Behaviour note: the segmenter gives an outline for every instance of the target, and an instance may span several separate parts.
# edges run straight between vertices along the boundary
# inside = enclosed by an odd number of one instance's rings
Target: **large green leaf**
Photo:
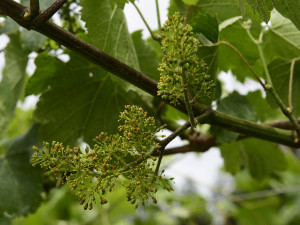
[[[25,70],[27,63],[27,56],[24,52],[23,48],[22,48],[19,34],[15,34],[10,36],[10,41],[5,50],[5,57],[6,65],[3,72],[3,78],[0,84],[0,133],[7,124],[12,117],[14,113],[15,106],[22,92],[25,78]]]
[[[291,59],[297,57],[299,57],[300,53],[300,32],[294,25],[291,21],[285,18],[276,11],[274,10],[271,15],[271,25],[267,26],[270,28],[265,32],[263,40],[264,42],[264,51],[267,63],[271,62],[274,58],[282,58]]]
[[[249,4],[253,10],[254,11],[256,11],[265,22],[268,22],[270,18],[270,12],[271,12],[273,8],[272,1],[270,0],[246,0]]]
[[[45,52],[39,54],[35,60],[35,63],[37,67],[33,76],[31,77],[30,77],[29,81],[26,85],[25,93],[26,95],[30,95],[32,94],[37,95],[41,93],[45,90],[47,89],[47,87],[51,81],[51,80],[55,78],[56,74],[56,72],[59,68],[63,67],[64,63],[62,61],[58,60],[54,60],[52,56],[48,55],[49,54],[46,50]]]
[[[281,151],[276,144],[261,140],[257,139],[247,139],[243,141],[243,149],[242,149],[246,156],[247,165],[249,169],[251,175],[255,178],[259,180],[263,179],[270,175],[275,171],[281,171],[287,168],[287,162],[284,155]]]
[[[236,0],[200,0],[196,5],[196,9],[203,13],[209,13],[213,15],[217,15],[219,22],[226,20],[226,19],[241,15],[241,12],[239,8]]]
[[[284,16],[290,19],[299,30],[300,30],[300,20],[299,16],[300,6],[300,2],[297,0],[284,0],[286,1],[278,0],[272,0],[274,7]]]
[[[243,28],[242,23],[242,18],[236,16],[233,21],[232,19],[221,24],[222,29],[220,32],[220,40],[228,42],[236,48],[244,57],[247,61],[254,69],[256,73],[262,76],[262,69],[259,62],[259,55],[257,47],[250,38],[247,34],[247,31]],[[246,77],[253,78],[253,74],[249,70],[245,64],[235,51],[227,45],[221,44],[219,47],[219,70],[227,71],[230,70],[232,71],[233,75],[235,75],[239,81],[244,81]],[[226,23],[226,26],[223,24]]]
[[[154,79],[157,81],[159,80],[159,72],[157,69],[159,66],[160,61],[161,63],[161,58],[157,56],[155,49],[153,49],[152,45],[142,39],[142,30],[138,30],[140,31],[133,32],[131,36],[136,50],[139,62],[141,72]]]
[[[26,134],[13,140],[11,145],[8,149],[5,157],[0,159],[0,214],[7,213],[14,216],[25,215],[36,210],[41,202],[42,182],[42,174],[40,170],[36,168],[33,168],[30,162],[31,156],[33,152],[32,146],[38,143],[38,125],[34,125]]]
[[[274,87],[278,94],[285,104],[287,106],[288,106],[289,98],[289,87],[290,75],[291,61],[280,59],[276,59],[270,63],[268,67]],[[300,104],[299,100],[300,86],[300,63],[298,60],[295,64],[293,74],[294,74],[293,78],[292,93],[292,100],[293,112],[296,117],[300,116]],[[278,106],[272,97],[267,92],[267,98],[269,103],[274,107],[278,107]]]
[[[113,9],[109,0],[83,0],[81,4],[83,8],[82,11],[82,20],[86,22],[86,26],[88,30],[88,36],[92,43],[97,47],[103,51],[109,54],[130,66],[139,69],[138,60],[132,40],[127,28],[126,20],[123,11],[115,5]]]
[[[85,141],[91,144],[94,137],[102,131],[112,133],[117,131],[117,122],[119,113],[124,109],[124,105],[129,104],[137,104],[141,105],[146,104],[140,97],[132,91],[125,92],[119,84],[119,82],[113,82],[109,73],[97,67],[93,64],[70,52],[70,61],[64,64],[58,62],[55,69],[51,69],[56,60],[55,58],[48,58],[48,65],[43,61],[37,61],[37,68],[44,66],[44,70],[37,70],[29,81],[28,85],[32,86],[31,81],[32,79],[37,85],[40,78],[43,86],[47,83],[47,88],[40,98],[35,115],[37,119],[47,123],[42,126],[41,130],[42,138],[46,140],[52,140],[61,141],[67,144],[75,144],[76,140],[81,137]],[[48,73],[44,74],[42,73],[49,68]],[[48,78],[43,78],[43,76],[48,76]]]
[[[241,95],[236,92],[234,92],[227,97],[221,100],[217,106],[217,110],[225,113],[242,119],[253,120],[255,119],[255,113],[252,105],[248,101],[246,96]],[[238,137],[238,133],[233,132],[217,127],[212,126],[211,130],[212,134],[214,134],[218,143],[224,143],[229,142],[234,140]]]

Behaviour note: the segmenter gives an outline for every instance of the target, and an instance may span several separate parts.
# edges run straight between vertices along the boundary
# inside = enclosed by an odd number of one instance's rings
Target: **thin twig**
[[[39,14],[40,7],[39,6],[39,0],[30,0],[30,13],[33,19],[34,18]]]
[[[41,26],[39,25],[43,24],[49,20],[64,4],[68,0],[56,0],[55,2],[44,11],[34,18],[32,22],[32,26],[34,27]]]
[[[191,122],[189,119],[188,121],[176,130],[174,132],[159,143],[159,157],[158,162],[156,166],[155,173],[155,175],[157,175],[159,170],[160,165],[165,151],[165,147],[182,132],[190,127],[191,127]],[[194,122],[195,123],[200,123],[206,121],[209,116],[210,116],[212,112],[211,110],[207,110],[201,115],[197,117],[196,118]]]
[[[266,86],[265,85],[262,81],[258,75],[254,70],[252,67],[245,58],[240,51],[231,44],[225,41],[219,41],[218,44],[222,44],[226,45],[232,49],[241,59],[245,64],[250,71],[258,82],[259,82],[262,87],[266,90]]]
[[[162,39],[157,35],[155,35],[148,24],[143,15],[138,7],[135,3],[132,3],[136,9],[144,23],[148,30],[152,38],[157,41],[159,41]]]

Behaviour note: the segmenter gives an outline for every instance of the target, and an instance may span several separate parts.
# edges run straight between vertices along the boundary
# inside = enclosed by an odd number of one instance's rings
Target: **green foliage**
[[[291,65],[291,61],[280,59],[276,59],[269,64],[269,70],[272,77],[274,87],[280,96],[283,101],[286,105],[289,105],[289,92],[286,90],[289,90],[290,75]],[[298,99],[297,101],[299,91],[299,87],[300,77],[296,75],[299,74],[300,70],[300,65],[298,61],[295,64],[293,71],[294,77],[293,75],[292,96],[293,113],[297,116],[300,116],[300,105]],[[272,99],[271,96],[267,95],[267,99],[270,104],[274,107],[278,107]]]
[[[143,203],[151,197],[155,204],[157,201],[154,195],[160,187],[169,191],[173,190],[168,183],[168,179],[163,177],[163,170],[159,176],[154,173],[153,168],[155,164],[156,158],[151,156],[159,147],[156,140],[155,133],[159,132],[164,127],[156,127],[154,117],[147,117],[147,113],[143,109],[136,106],[126,106],[125,111],[120,114],[120,123],[119,130],[123,134],[108,135],[103,132],[93,140],[95,143],[93,149],[86,148],[84,153],[77,147],[73,148],[65,147],[60,143],[54,142],[50,145],[46,142],[42,151],[35,147],[35,153],[32,160],[34,165],[39,165],[44,169],[46,169],[45,176],[54,174],[57,179],[61,179],[62,183],[66,182],[75,193],[81,199],[80,203],[84,205],[84,209],[92,209],[96,200],[95,196],[99,195],[101,204],[108,203],[104,196],[106,192],[111,192],[117,182],[121,182],[125,188],[128,200],[133,204]]]
[[[27,56],[24,51],[21,45],[20,34],[15,34],[10,36],[10,42],[5,49],[5,59],[7,62],[6,66],[4,69],[3,74],[4,76],[0,83],[0,114],[1,118],[0,123],[0,135],[5,127],[12,118],[15,110],[15,106],[18,100],[21,96],[25,79],[25,70],[27,63]]]
[[[69,34],[58,38],[62,43],[57,43],[38,32],[22,28],[9,17],[10,13],[0,5],[1,22],[0,33],[9,39],[8,45],[4,47],[5,66],[0,78],[0,223],[11,224],[124,224],[209,224],[219,216],[225,224],[264,224],[287,225],[299,224],[299,182],[300,164],[297,150],[282,145],[282,134],[295,146],[296,132],[270,95],[259,90],[242,95],[237,92],[232,93],[217,79],[221,71],[231,71],[233,76],[244,85],[248,78],[261,81],[262,86],[268,81],[286,106],[292,108],[294,117],[300,116],[299,95],[299,68],[300,44],[299,1],[251,0],[171,0],[168,12],[170,18],[161,30],[152,32],[163,39],[142,39],[142,31],[128,32],[123,9],[128,0],[68,0],[58,14],[63,28],[60,34],[67,30],[95,46],[102,51],[113,56],[120,76],[131,74],[141,90],[116,77],[93,63],[85,59],[89,53],[80,52],[80,56],[63,47],[73,43],[77,39]],[[201,152],[215,146],[219,147],[224,161],[224,170],[233,174],[236,188],[228,193],[222,178],[220,187],[211,188],[213,202],[209,201],[209,205],[216,206],[211,216],[206,212],[205,202],[197,193],[169,194],[159,189],[172,190],[170,179],[166,178],[160,168],[162,158],[169,154],[191,151]],[[155,135],[161,128],[154,121],[167,124],[173,134],[160,142]],[[27,110],[23,105],[24,98],[32,94],[38,96],[37,107]],[[201,115],[205,110],[205,116],[193,130],[182,126],[183,122]],[[183,147],[163,149],[173,136],[180,136],[185,142]],[[45,169],[48,176],[43,178],[40,170],[31,167],[32,145],[38,145],[33,161]],[[26,65],[31,65],[35,56],[35,73],[26,79]],[[134,211],[134,206],[149,200],[159,204],[148,204]],[[60,183],[67,183],[66,187],[54,190],[56,177]],[[41,1],[41,10],[45,10],[54,0]],[[73,146],[81,146],[85,141],[89,146],[85,151]],[[35,30],[45,33],[47,26],[42,25]],[[88,44],[79,49],[86,50],[96,50]],[[30,6],[30,0],[20,0],[23,5]],[[109,68],[103,53],[102,65]],[[133,68],[122,67],[118,59]],[[159,81],[157,97],[155,83],[152,79]],[[80,198],[84,207],[79,205],[74,195]],[[51,32],[56,39],[56,29],[53,25]],[[140,105],[126,107],[125,111],[118,116],[125,105]],[[189,179],[185,187],[191,187],[193,182]],[[141,107],[148,111],[152,117],[148,117]],[[265,78],[269,71],[272,82]],[[28,130],[26,135],[12,138]],[[146,90],[154,96],[146,95],[142,90]],[[90,213],[82,209],[95,208]],[[291,80],[292,61],[295,63]],[[187,109],[177,102],[186,103]],[[275,129],[263,125],[281,127]],[[40,144],[45,141],[44,150]],[[35,214],[27,215],[37,210]]]
[[[280,171],[285,170],[287,166],[287,162],[283,153],[277,146],[265,141],[249,139],[241,141],[229,143],[220,147],[222,155],[224,159],[225,163],[225,168],[230,172],[234,174],[238,172],[242,166],[247,166],[251,175],[258,180],[262,180],[266,178],[276,171]],[[256,148],[258,143],[261,148],[260,149]],[[272,157],[269,156],[272,155]],[[268,160],[265,159],[268,158]]]
[[[198,40],[193,36],[192,27],[189,25],[184,25],[184,18],[180,16],[178,12],[167,21],[162,29],[163,33],[162,34],[163,39],[162,42],[162,50],[164,53],[164,57],[160,66],[159,70],[161,74],[158,86],[158,95],[162,96],[163,99],[169,99],[172,104],[177,104],[179,99],[183,99],[184,95],[184,91],[188,91],[193,96],[194,100],[198,100],[204,104],[210,104],[213,96],[214,83],[210,79],[210,77],[207,73],[207,66],[204,61],[197,56],[198,48],[200,44]]]
[[[42,188],[42,174],[40,170],[31,166],[30,159],[33,152],[32,146],[38,142],[38,131],[39,125],[33,125],[26,134],[18,137],[11,141],[7,148],[6,156],[0,159],[0,199],[1,197],[0,206],[0,219],[5,215],[3,214],[10,215],[16,215],[14,216],[26,215],[35,211],[38,207],[42,200],[41,196]]]

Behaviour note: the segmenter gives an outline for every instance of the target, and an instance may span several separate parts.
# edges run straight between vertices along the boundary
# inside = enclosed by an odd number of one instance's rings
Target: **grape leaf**
[[[142,39],[142,30],[138,30],[140,31],[133,32],[131,36],[136,50],[141,72],[152,78],[157,81],[159,80],[159,72],[157,69],[159,66],[160,61],[161,63],[161,58],[158,58],[156,53],[152,46]]]
[[[241,12],[239,8],[236,0],[213,0],[215,1],[209,0],[200,0],[196,5],[196,9],[200,11],[197,12],[208,13],[209,13],[213,15],[217,15],[218,21],[220,22],[233,17],[242,15],[241,14]]]
[[[33,51],[37,51],[44,43],[46,41],[47,37],[35,31],[31,30],[32,31],[24,30],[21,33],[22,44],[23,44],[25,50],[29,53]]]
[[[3,78],[0,84],[0,114],[1,118],[0,123],[0,131],[4,129],[4,128],[13,116],[16,104],[22,92],[25,79],[25,70],[27,63],[27,56],[24,51],[21,45],[20,36],[19,34],[14,34],[10,36],[10,41],[5,49],[5,57],[6,65],[3,72]]]
[[[277,145],[273,143],[265,141],[258,139],[250,138],[240,141],[234,142],[220,146],[222,156],[225,162],[225,169],[230,172],[234,173],[238,172],[243,165],[247,166],[248,169],[252,177],[258,180],[261,180],[271,175],[273,172],[285,170],[287,166],[287,162],[284,155]]]
[[[188,7],[187,3],[186,5],[182,0],[170,0],[170,4],[168,10],[168,17],[169,17],[173,16],[175,12],[179,12],[181,16],[185,15],[185,13]]]
[[[41,121],[48,122],[41,127],[41,132],[42,138],[48,141],[54,140],[63,142],[71,145],[75,144],[77,139],[81,137],[85,141],[91,144],[94,137],[102,131],[113,133],[117,131],[118,124],[117,122],[119,114],[123,109],[125,104],[136,104],[145,107],[145,102],[141,100],[140,96],[132,91],[125,92],[118,82],[113,82],[109,73],[103,70],[73,53],[69,53],[70,59],[66,64],[58,63],[55,69],[50,69],[57,59],[48,59],[48,67],[43,60],[40,64],[36,63],[38,68],[44,66],[44,69],[37,70],[32,79],[36,76],[35,80],[36,84],[40,78],[43,82],[47,81],[49,86],[40,97],[35,114],[36,118]],[[49,68],[48,73],[44,74],[42,73]],[[46,74],[47,79],[43,78]]]
[[[8,34],[15,33],[17,30],[18,32],[19,26],[14,20],[9,17],[7,17],[3,23],[0,23],[0,34]]]
[[[254,12],[256,11],[262,19],[266,22],[268,22],[270,18],[270,12],[271,12],[273,8],[272,1],[270,0],[246,0],[251,7]]]
[[[266,30],[263,38],[264,46],[264,52],[267,64],[276,58],[280,58],[291,59],[300,56],[300,32],[294,25],[291,21],[285,18],[276,11],[272,11],[271,18],[271,25],[267,26],[270,28]]]
[[[275,171],[281,171],[287,168],[287,162],[284,155],[281,151],[276,144],[261,140],[257,139],[252,139],[247,139],[243,141],[243,149],[242,149],[246,156],[247,165],[249,169],[250,174],[256,179],[261,180],[272,174]]]
[[[264,122],[278,119],[282,119],[282,114],[281,110],[277,109],[278,110],[274,110],[274,108],[271,108],[269,104],[266,104],[267,101],[268,100],[262,97],[262,92],[259,90],[258,90],[254,92],[249,92],[247,96],[248,101],[253,105],[255,112],[256,121],[259,121]]]
[[[55,78],[56,72],[59,68],[61,68],[64,64],[62,61],[58,60],[54,60],[52,56],[48,55],[49,54],[46,50],[45,52],[41,53],[36,57],[35,62],[35,63],[37,67],[33,75],[29,79],[29,80],[26,85],[25,92],[26,95],[33,95],[31,94],[37,95],[41,93],[45,90],[46,90],[51,80]]]
[[[41,196],[42,188],[42,174],[40,169],[34,168],[31,165],[30,161],[33,151],[32,146],[38,143],[38,133],[39,125],[33,125],[31,129],[24,135],[16,138],[8,149],[5,157],[0,159],[0,215],[5,212],[11,215],[19,216],[21,215],[25,215],[36,210],[42,200]]]
[[[224,144],[220,146],[221,155],[224,160],[224,166],[226,170],[227,171],[233,174],[235,174],[240,171],[241,166],[243,162],[243,158],[241,152],[239,148],[240,143],[238,142],[234,142],[230,143]]]
[[[273,87],[274,87],[278,94],[285,104],[287,106],[288,106],[288,102],[290,73],[291,61],[282,59],[275,59],[275,60],[271,62],[268,66],[269,72],[273,83]],[[292,90],[292,100],[293,112],[296,117],[300,116],[300,103],[298,97],[298,96],[300,92],[300,75],[299,77],[300,69],[300,62],[296,61],[294,68],[294,72]],[[274,101],[272,96],[270,96],[267,92],[267,99],[271,106],[275,108],[279,108],[276,102]]]
[[[241,95],[236,92],[234,92],[227,97],[221,100],[217,106],[217,110],[225,113],[242,119],[253,120],[255,119],[255,113],[253,107],[248,101],[246,96]],[[229,142],[234,140],[238,137],[238,133],[232,132],[218,127],[212,126],[211,129],[211,133],[215,136],[216,136],[217,143],[224,143]]]
[[[246,30],[242,26],[242,19],[235,18],[234,22],[229,25],[227,24],[220,32],[220,40],[228,42],[232,45],[239,50],[244,57],[253,68],[256,73],[262,76],[263,72],[262,68],[259,62],[259,55],[257,47],[252,41],[247,34]],[[219,47],[219,70],[228,71],[230,69],[239,81],[244,82],[246,77],[253,78],[252,74],[238,55],[228,46],[221,44]]]
[[[96,0],[83,0],[81,4],[83,8],[82,11],[82,20],[86,22],[86,26],[88,30],[88,36],[92,43],[98,48],[130,66],[139,69],[138,61],[134,46],[130,35],[127,28],[126,21],[123,11],[115,5],[112,8],[109,0],[104,0],[100,1]]]
[[[198,13],[196,17],[193,18],[191,25],[193,27],[193,31],[195,35],[200,41],[203,46],[199,47],[197,55],[204,60],[207,65],[208,70],[207,72],[210,76],[210,78],[215,84],[216,80],[216,76],[218,65],[218,47],[217,43],[219,38],[218,23],[216,16],[213,16],[209,14]],[[204,104],[211,104],[211,102],[208,102]]]
[[[278,0],[272,0],[273,4],[278,11],[284,16],[290,19],[299,30],[300,30],[300,17],[299,19],[300,4],[298,0],[290,0],[286,1]]]

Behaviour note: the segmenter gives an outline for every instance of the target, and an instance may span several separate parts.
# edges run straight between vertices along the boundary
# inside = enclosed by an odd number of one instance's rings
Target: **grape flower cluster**
[[[163,99],[167,99],[174,105],[178,104],[178,100],[184,98],[184,91],[187,91],[192,99],[196,99],[204,104],[211,99],[214,87],[214,83],[209,74],[207,74],[208,68],[204,60],[198,57],[198,52],[201,45],[199,40],[194,35],[192,26],[188,24],[184,25],[184,18],[177,12],[167,20],[162,28],[162,49],[164,56],[158,69],[160,72],[160,80],[158,84],[158,95],[162,96]]]
[[[91,210],[99,197],[101,205],[107,203],[104,193],[111,192],[117,183],[121,183],[126,190],[127,198],[131,203],[137,205],[151,199],[155,204],[157,201],[154,195],[159,188],[171,191],[170,179],[166,178],[161,171],[157,176],[154,172],[156,161],[156,157],[151,155],[160,148],[155,134],[166,126],[157,127],[153,117],[147,117],[147,113],[141,107],[128,105],[120,115],[119,121],[121,124],[119,127],[120,134],[109,135],[103,132],[94,139],[95,144],[91,150],[87,146],[84,152],[78,147],[72,148],[63,146],[63,144],[55,141],[50,144],[45,142],[42,150],[34,146],[35,152],[32,159],[33,166],[39,165],[46,170],[44,176],[54,175],[57,179],[61,178],[75,193],[80,199],[80,203],[87,209]]]

